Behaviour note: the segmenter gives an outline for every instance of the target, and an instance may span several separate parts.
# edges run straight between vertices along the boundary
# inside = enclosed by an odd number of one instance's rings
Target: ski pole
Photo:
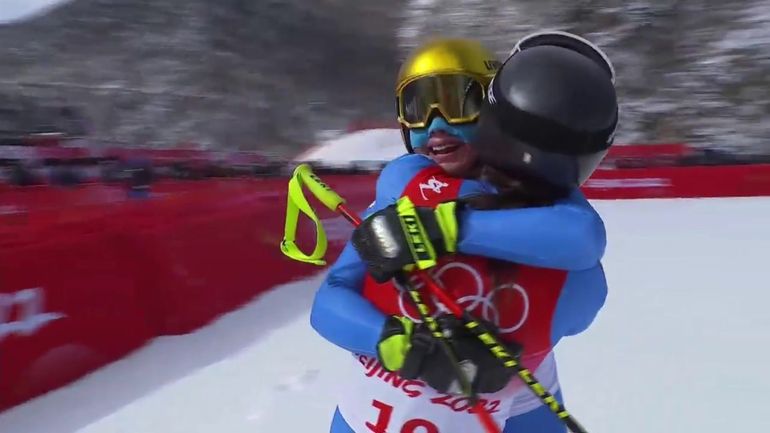
[[[439,286],[437,282],[424,270],[418,269],[413,272],[438,299],[449,309],[452,314],[461,319],[467,329],[487,346],[491,353],[502,362],[504,366],[515,371],[517,375],[538,398],[574,433],[588,433],[557,399],[546,390],[528,369],[521,365],[517,359],[500,342],[497,337],[465,310]],[[344,200],[316,176],[308,165],[302,163],[295,171],[289,186],[291,196],[292,190],[292,181],[295,181],[302,201],[307,204],[306,199],[302,196],[301,185],[297,179],[301,179],[305,182],[312,193],[328,208],[333,211],[338,212],[355,226],[360,225],[361,219],[344,205]],[[317,239],[322,229],[317,221]],[[302,260],[291,255],[285,251],[282,242],[282,251],[290,257]],[[290,212],[287,205],[287,228],[289,227],[288,218]],[[418,302],[426,308],[419,298],[419,293],[415,290],[418,296]],[[326,246],[324,237],[323,253],[325,253]],[[314,215],[308,215],[315,221]]]
[[[296,168],[289,185],[289,197],[287,197],[287,220],[286,224],[287,234],[281,244],[281,250],[291,258],[315,264],[325,264],[322,259],[326,249],[326,242],[322,227],[307,201],[302,194],[302,186],[306,185],[312,194],[329,209],[339,213],[353,225],[357,227],[363,222],[358,215],[346,207],[343,199],[317,177],[305,163]],[[472,406],[471,411],[476,414],[481,425],[487,433],[501,433],[500,429],[490,414],[479,400],[470,383],[454,350],[444,334],[440,326],[429,313],[429,308],[422,300],[419,291],[415,289],[404,272],[400,272],[395,277],[397,281],[408,293],[412,302],[419,313],[420,318],[426,325],[434,338],[436,338],[451,364],[462,391],[469,399]],[[316,223],[316,232],[317,244],[312,254],[306,255],[299,250],[295,243],[296,219],[300,210]],[[319,248],[319,239],[323,242]]]
[[[485,431],[489,433],[502,433],[498,425],[497,425],[489,412],[485,409],[476,392],[472,390],[472,386],[469,381],[455,352],[440,326],[437,322],[430,314],[428,306],[423,302],[419,292],[409,280],[404,272],[399,272],[394,279],[407,291],[413,304],[416,308],[422,321],[426,324],[432,335],[439,343],[450,362],[463,392],[469,399],[472,406],[472,412],[476,414]]]

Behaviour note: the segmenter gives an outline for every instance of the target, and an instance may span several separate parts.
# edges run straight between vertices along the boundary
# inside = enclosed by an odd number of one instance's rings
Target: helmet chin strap
[[[474,138],[477,128],[477,122],[459,125],[450,125],[442,116],[434,116],[427,128],[414,128],[409,130],[409,137],[412,148],[417,149],[426,145],[431,134],[436,131],[442,131],[459,138],[468,143]]]

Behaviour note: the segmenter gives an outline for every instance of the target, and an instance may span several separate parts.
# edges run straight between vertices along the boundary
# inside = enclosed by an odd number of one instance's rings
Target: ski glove
[[[414,324],[409,319],[398,316],[391,316],[386,320],[377,349],[379,361],[386,370],[396,372],[404,379],[421,379],[438,392],[452,394],[462,394],[460,384],[455,367],[443,348],[441,342],[432,335],[426,324]],[[475,393],[492,393],[502,390],[509,382],[514,374],[514,370],[504,367],[501,363],[479,339],[468,331],[460,320],[450,314],[442,314],[436,319],[446,338],[456,355],[461,368]],[[515,357],[521,353],[521,346],[508,342],[507,347]],[[494,332],[495,328],[491,323],[483,322],[489,331]]]
[[[415,206],[408,197],[402,197],[397,203],[372,214],[353,232],[352,243],[361,258],[366,264],[368,273],[379,283],[383,283],[394,277],[397,272],[418,269],[427,269],[436,265],[436,261],[440,256],[455,252],[458,235],[458,223],[456,217],[456,202],[448,202],[440,204],[435,208]]]

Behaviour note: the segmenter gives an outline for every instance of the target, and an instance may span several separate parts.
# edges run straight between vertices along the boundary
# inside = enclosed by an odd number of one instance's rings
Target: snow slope
[[[770,360],[767,336],[770,332],[768,277],[766,248],[770,243],[770,198],[746,199],[654,200],[603,202],[594,203],[606,221],[610,243],[604,262],[611,292],[602,314],[586,333],[564,341],[556,351],[568,408],[592,433],[767,432],[770,422],[764,413],[770,378],[763,370]],[[0,415],[0,432],[5,433],[183,433],[326,432],[334,404],[335,384],[342,375],[336,367],[346,354],[318,337],[308,325],[309,308],[321,276],[282,286],[199,331],[188,336],[161,338],[138,352],[75,383]]]
[[[402,141],[401,132],[397,129],[369,129],[346,134],[322,143],[298,156],[295,160],[302,161],[324,161],[326,164],[344,166],[352,162],[363,161],[373,161],[382,162],[389,161],[405,153],[405,148]]]

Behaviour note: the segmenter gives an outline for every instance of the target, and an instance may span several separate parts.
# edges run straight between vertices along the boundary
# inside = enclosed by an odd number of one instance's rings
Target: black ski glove
[[[441,203],[435,209],[428,207],[416,207],[407,197],[403,197],[396,203],[372,214],[353,231],[352,242],[362,260],[366,263],[369,274],[378,282],[382,283],[392,279],[397,272],[416,269],[426,269],[436,265],[437,258],[443,255],[455,252],[458,234],[458,226],[455,212],[456,202]]]
[[[421,379],[438,392],[452,394],[463,394],[455,368],[443,348],[441,342],[432,335],[426,324],[414,325],[405,318],[395,316],[388,319],[384,328],[378,348],[378,356],[383,367],[390,371],[397,371],[403,379]],[[493,393],[501,390],[508,384],[515,373],[512,369],[506,368],[479,339],[468,331],[459,319],[450,314],[442,314],[436,319],[455,353],[462,369],[471,385],[472,391],[478,393]],[[517,356],[521,353],[521,346],[510,342],[506,347],[512,355]],[[494,333],[497,329],[489,322],[483,322],[489,331]]]

